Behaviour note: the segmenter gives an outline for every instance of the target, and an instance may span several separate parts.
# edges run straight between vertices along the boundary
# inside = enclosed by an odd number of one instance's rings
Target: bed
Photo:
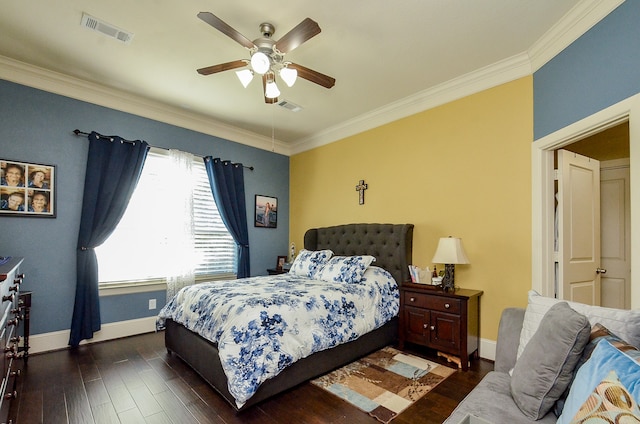
[[[220,355],[218,344],[210,341],[177,322],[169,317],[162,317],[161,324],[165,331],[165,344],[168,352],[178,356],[199,374],[237,410],[243,410],[276,394],[335,369],[382,347],[394,343],[397,339],[398,319],[396,315],[391,320],[369,332],[360,335],[356,338],[330,348],[313,353],[288,365],[277,375],[261,383],[249,398],[238,402],[237,394],[230,393],[228,380]],[[411,263],[412,251],[413,224],[347,224],[330,227],[311,229],[306,232],[304,238],[304,248],[313,252],[331,250],[334,256],[344,256],[369,255],[376,258],[372,265],[388,271],[398,285],[410,279],[407,266]],[[276,280],[274,284],[289,284],[277,282],[283,276],[273,276]],[[268,277],[253,277],[259,279]],[[236,387],[232,385],[234,392]]]

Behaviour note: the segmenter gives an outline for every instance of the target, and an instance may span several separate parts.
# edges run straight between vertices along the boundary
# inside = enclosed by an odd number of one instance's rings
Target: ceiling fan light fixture
[[[253,78],[253,71],[249,69],[242,69],[244,70],[236,71],[237,76],[244,88],[246,88],[252,80]]]
[[[260,51],[256,51],[251,57],[251,61],[250,61],[252,69],[257,73],[261,75],[265,74],[270,68],[270,61],[268,56],[264,53]]]
[[[280,76],[285,83],[286,83],[288,87],[292,87],[295,83],[297,78],[297,70],[291,68],[285,67],[280,70]]]
[[[265,97],[268,98],[273,99],[278,97],[281,93],[277,86],[275,82],[275,77],[273,73],[268,73],[267,76],[265,87]]]

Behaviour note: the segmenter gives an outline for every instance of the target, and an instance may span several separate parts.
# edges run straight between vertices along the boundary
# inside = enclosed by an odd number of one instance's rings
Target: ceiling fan
[[[236,72],[242,84],[245,88],[252,80],[254,73],[260,74],[262,77],[265,102],[269,104],[277,103],[280,93],[275,81],[276,73],[290,88],[294,84],[298,76],[302,78],[327,88],[334,87],[335,79],[321,73],[297,64],[285,60],[285,55],[300,45],[321,32],[319,25],[308,17],[277,41],[271,39],[276,29],[271,23],[263,23],[259,26],[262,36],[252,41],[247,38],[210,12],[199,12],[197,17],[229,37],[250,51],[250,59],[242,59],[197,69],[198,74],[207,75],[239,68],[246,68]]]

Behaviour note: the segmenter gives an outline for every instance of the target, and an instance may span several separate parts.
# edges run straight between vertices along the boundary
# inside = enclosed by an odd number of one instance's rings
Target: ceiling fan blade
[[[274,47],[281,53],[288,53],[300,45],[321,32],[321,30],[318,24],[310,18],[306,18],[300,23],[277,41]]]
[[[216,16],[209,12],[200,12],[197,16],[202,20],[229,37],[243,46],[248,49],[252,49],[256,47],[253,42],[233,28]]]
[[[302,78],[322,86],[329,89],[335,85],[335,79],[329,76],[325,75],[321,73],[305,67],[294,63],[291,63],[287,65],[289,68],[296,69],[298,73],[298,77]]]
[[[208,75],[238,68],[243,67],[247,65],[247,60],[237,60],[235,61],[229,62],[211,66],[198,69],[197,68],[197,72],[202,75]]]
[[[263,76],[262,74],[263,91],[264,99],[266,104],[274,104],[278,102],[278,98],[270,98],[266,97],[265,92],[266,94],[266,88],[267,78],[265,73]]]

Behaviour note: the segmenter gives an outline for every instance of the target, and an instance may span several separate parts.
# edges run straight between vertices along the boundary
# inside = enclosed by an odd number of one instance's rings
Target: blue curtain
[[[123,215],[132,194],[138,182],[149,147],[145,141],[126,141],[119,137],[105,137],[93,132],[88,137],[90,143],[85,177],[84,192],[77,248],[77,277],[75,301],[69,345],[76,346],[83,340],[92,338],[94,332],[99,331],[101,326],[98,286],[98,266],[94,248],[102,244],[113,231]]]
[[[250,265],[249,244],[243,170],[242,164],[235,164],[209,156],[204,158],[205,165],[213,195],[223,221],[236,243],[238,255],[237,278],[250,277]]]

